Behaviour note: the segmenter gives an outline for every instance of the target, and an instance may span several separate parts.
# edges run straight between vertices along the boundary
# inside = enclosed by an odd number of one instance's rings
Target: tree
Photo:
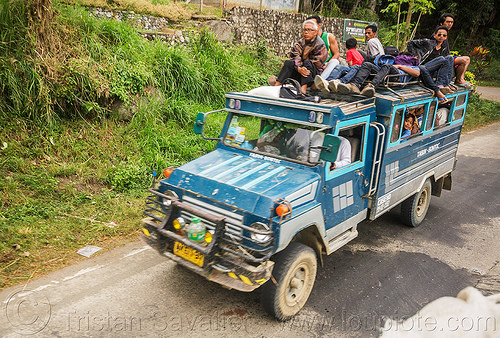
[[[397,23],[395,26],[391,27],[395,33],[394,38],[396,47],[400,50],[406,50],[406,43],[410,40],[414,38],[416,30],[419,24],[422,15],[431,13],[431,11],[435,8],[431,1],[427,0],[389,0],[389,5],[380,12],[386,13],[388,12],[397,13]],[[414,13],[419,13],[416,23],[411,22]]]

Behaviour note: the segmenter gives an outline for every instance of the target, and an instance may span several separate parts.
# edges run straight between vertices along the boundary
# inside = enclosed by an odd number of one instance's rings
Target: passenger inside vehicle
[[[436,115],[434,126],[437,127],[442,126],[447,122],[450,110],[446,107],[442,107],[437,110]]]
[[[403,131],[401,137],[401,139],[404,139],[409,137],[414,126],[416,118],[415,117],[413,114],[407,113],[405,116],[403,126]]]
[[[418,107],[417,107],[410,109],[409,108],[409,113],[415,116],[416,120],[411,131],[411,135],[414,135],[418,133],[422,130],[422,124],[425,111],[425,106],[423,105]]]
[[[289,158],[313,163],[319,161],[320,149],[314,147],[322,145],[324,137],[324,133],[315,133],[313,136],[313,130],[302,128],[298,128],[287,138],[286,145],[286,153],[285,155]]]
[[[351,153],[352,148],[350,142],[345,138],[341,136],[338,137],[342,140],[341,141],[336,161],[330,164],[330,170],[334,170],[347,165],[351,163],[352,154]]]
[[[281,155],[284,151],[287,138],[286,136],[289,132],[282,122],[278,121],[277,122],[268,124],[263,128],[261,132],[254,148],[255,150],[272,154],[277,155]]]

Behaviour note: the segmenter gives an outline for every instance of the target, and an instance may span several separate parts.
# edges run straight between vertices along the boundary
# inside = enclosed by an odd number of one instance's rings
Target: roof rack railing
[[[423,85],[420,79],[416,79],[412,81],[405,82],[401,82],[400,80],[402,76],[411,76],[408,74],[387,74],[384,78],[379,85],[379,87],[385,88],[398,97],[400,98],[404,97],[390,87],[400,86],[403,87],[410,85],[418,85],[433,95],[433,91]],[[370,74],[371,77],[377,74]]]

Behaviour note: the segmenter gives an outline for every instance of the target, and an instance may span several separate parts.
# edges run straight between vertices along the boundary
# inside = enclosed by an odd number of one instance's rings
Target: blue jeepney
[[[442,189],[451,189],[451,174],[455,167],[457,150],[468,99],[469,91],[462,88],[448,96],[448,104],[441,107],[430,91],[417,85],[410,85],[405,88],[378,90],[374,98],[333,93],[316,103],[235,92],[226,94],[226,107],[222,110],[199,114],[193,131],[205,137],[213,117],[226,115],[220,136],[211,138],[217,141],[215,150],[182,166],[166,170],[164,178],[148,197],[143,224],[144,239],[162,255],[225,287],[246,291],[262,288],[262,302],[266,310],[280,320],[286,320],[294,316],[305,304],[313,287],[318,261],[358,236],[357,225],[364,220],[372,220],[401,204],[401,221],[410,226],[418,226],[424,220],[432,195],[440,196]],[[350,164],[333,166],[339,155],[339,145],[347,140],[350,147]],[[418,126],[409,137],[402,137],[405,116],[410,113],[416,116]]]

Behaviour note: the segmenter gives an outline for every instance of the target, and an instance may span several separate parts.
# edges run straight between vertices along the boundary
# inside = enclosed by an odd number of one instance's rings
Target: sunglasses
[[[444,36],[442,37],[447,37],[447,34],[442,34],[440,33],[436,35],[439,37]]]

